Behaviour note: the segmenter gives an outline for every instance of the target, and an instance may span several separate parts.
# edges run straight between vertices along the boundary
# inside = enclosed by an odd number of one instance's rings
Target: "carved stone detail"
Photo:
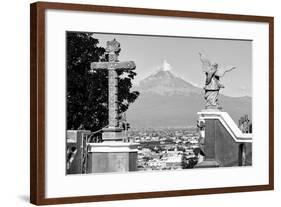
[[[106,52],[108,55],[108,62],[91,62],[91,71],[100,69],[109,71],[108,72],[108,127],[104,129],[103,136],[105,139],[112,140],[120,140],[118,133],[120,133],[120,128],[117,127],[119,126],[118,119],[118,77],[117,70],[134,70],[136,66],[133,61],[129,61],[119,62],[118,57],[121,50],[119,41],[113,40],[107,42]]]

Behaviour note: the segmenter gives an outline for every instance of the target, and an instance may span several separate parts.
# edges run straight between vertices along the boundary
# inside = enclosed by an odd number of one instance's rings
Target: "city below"
[[[176,128],[142,129],[130,129],[127,134],[131,141],[135,142],[139,144],[138,149],[138,171],[161,170],[171,170],[193,168],[198,160],[198,152],[196,155],[196,150],[199,149],[199,134],[196,127],[190,127],[188,128]]]

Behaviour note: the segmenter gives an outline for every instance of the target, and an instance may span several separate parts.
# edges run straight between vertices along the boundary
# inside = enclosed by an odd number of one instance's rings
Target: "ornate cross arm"
[[[122,62],[115,62],[114,64],[118,63],[116,64],[118,65],[113,66],[115,69],[120,70],[118,69],[123,70],[133,70],[137,67],[136,66],[134,61],[124,61]]]
[[[137,67],[136,66],[134,62],[135,61],[125,61],[121,62],[92,62],[90,67],[91,69],[91,71],[99,69],[107,69],[124,70],[133,70]]]

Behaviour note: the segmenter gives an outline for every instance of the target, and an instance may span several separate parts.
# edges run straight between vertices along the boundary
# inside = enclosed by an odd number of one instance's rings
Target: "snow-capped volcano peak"
[[[149,80],[157,78],[158,79],[169,78],[167,79],[172,78],[176,78],[177,76],[173,70],[172,66],[166,61],[168,60],[164,60],[162,64],[159,68],[158,70],[157,70],[149,76],[143,80]]]
[[[199,88],[198,88],[187,82],[183,79],[175,74],[172,70],[172,67],[165,59],[162,65],[159,70],[144,79],[140,81],[138,88],[139,92],[153,92],[159,94],[166,95],[179,94],[186,95],[190,95],[190,93],[199,93],[203,90]]]

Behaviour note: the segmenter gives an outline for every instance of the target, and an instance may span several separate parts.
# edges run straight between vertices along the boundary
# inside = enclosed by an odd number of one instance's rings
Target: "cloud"
[[[172,69],[171,65],[166,61],[168,60],[164,60],[161,68],[162,68],[163,71],[171,71]]]

